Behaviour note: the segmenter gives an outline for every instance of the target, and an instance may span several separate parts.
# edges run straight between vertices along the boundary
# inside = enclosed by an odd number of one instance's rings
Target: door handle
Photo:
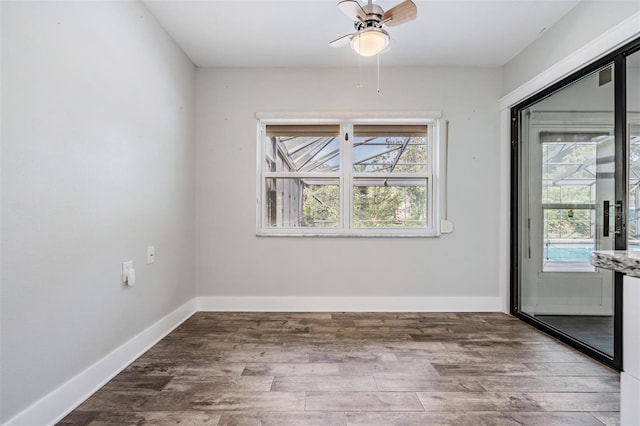
[[[608,200],[604,200],[603,203],[603,237],[609,237],[609,218],[610,214],[609,213],[610,203]]]
[[[622,201],[617,201],[614,206],[615,208],[615,216],[614,235],[622,235],[623,219]],[[603,204],[603,237],[609,237],[610,229],[610,201],[604,199]]]
[[[615,205],[615,234],[617,235],[621,235],[622,233],[623,211],[622,208],[622,201],[617,201]]]

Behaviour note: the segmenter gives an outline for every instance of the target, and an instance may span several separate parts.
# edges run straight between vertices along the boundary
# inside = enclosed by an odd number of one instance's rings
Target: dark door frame
[[[627,232],[626,228],[628,175],[627,142],[626,79],[626,57],[640,50],[640,37],[624,46],[588,65],[519,103],[511,108],[510,122],[511,140],[511,174],[510,178],[511,190],[510,229],[510,313],[520,319],[597,360],[619,371],[622,370],[622,282],[623,274],[615,272],[614,283],[614,353],[612,357],[553,327],[521,311],[519,305],[519,287],[520,279],[519,246],[520,215],[519,206],[519,168],[522,157],[519,130],[519,112],[535,103],[554,94],[564,88],[610,63],[614,64],[614,103],[615,113],[614,122],[615,154],[616,158],[615,169],[616,180],[615,191],[615,199],[623,202],[623,221],[622,232],[615,237],[615,246],[617,250],[625,250],[627,246]]]

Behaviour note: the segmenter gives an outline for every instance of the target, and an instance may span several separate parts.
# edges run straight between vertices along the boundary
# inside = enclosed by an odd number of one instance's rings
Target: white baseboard
[[[529,311],[521,311],[527,313],[532,313],[535,315],[561,315],[565,316],[569,315],[586,316],[613,316],[613,307],[593,306],[579,306],[568,304],[563,305],[559,304],[553,305],[537,304],[533,310]]]
[[[195,312],[197,304],[195,298],[181,306],[86,369],[6,422],[5,425],[46,425],[55,424],[141,355],[188,318]]]
[[[206,296],[198,298],[198,311],[252,311],[303,312],[338,312],[342,311],[359,312],[501,312],[501,300],[499,296],[493,297],[318,297],[280,297],[266,296],[262,297],[246,296]]]

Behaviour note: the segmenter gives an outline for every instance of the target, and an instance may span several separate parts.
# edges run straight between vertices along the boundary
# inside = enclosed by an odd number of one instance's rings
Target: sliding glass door
[[[628,169],[629,185],[628,246],[629,250],[640,250],[640,51],[638,51],[626,57],[626,77],[627,85],[626,89],[627,121],[627,131],[629,143],[628,160],[629,165]]]
[[[615,246],[615,225],[612,220],[616,210],[621,208],[615,197],[614,105],[613,64],[609,64],[520,112],[521,132],[526,163],[522,177],[522,214],[525,220],[521,251],[525,254],[522,258],[521,311],[549,325],[575,337],[613,357],[613,273],[608,270],[596,270],[590,263],[590,253],[594,250],[612,250]]]
[[[512,112],[514,147],[512,155],[512,293],[512,313],[610,365],[620,368],[621,362],[621,303],[620,296],[621,276],[608,270],[598,269],[590,265],[590,253],[595,250],[627,249],[627,234],[631,248],[640,242],[640,137],[633,123],[638,114],[630,108],[637,96],[631,91],[638,90],[637,69],[632,67],[637,58],[621,51],[606,58],[514,108]]]

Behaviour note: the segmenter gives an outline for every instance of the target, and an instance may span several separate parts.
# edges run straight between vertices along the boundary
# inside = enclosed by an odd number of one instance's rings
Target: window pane
[[[273,172],[333,172],[339,170],[340,160],[339,150],[340,146],[339,133],[339,125],[325,125],[311,126],[301,125],[297,126],[269,125],[266,129],[266,135],[264,139],[264,149],[266,161],[266,170]]]
[[[593,185],[589,186],[577,185],[567,185],[563,186],[543,186],[542,191],[542,204],[584,204],[595,203],[595,189]]]
[[[427,172],[427,136],[372,136],[355,134],[353,146],[353,172],[395,172],[399,173],[422,172]]]
[[[427,179],[355,179],[353,190],[353,222],[355,228],[408,228],[427,227]]]
[[[584,240],[593,246],[593,242],[595,223],[595,210],[587,209],[544,209],[544,237],[546,242],[550,239],[577,240]]]
[[[543,186],[558,185],[593,185],[596,177],[596,156],[598,143],[602,143],[608,140],[610,136],[601,134],[597,135],[587,134],[555,134],[545,133],[540,137],[555,138],[555,142],[543,142],[542,146],[543,160]],[[570,141],[577,138],[578,142]]]
[[[265,223],[267,227],[293,228],[297,227],[318,228],[331,228],[339,226],[339,215],[340,195],[338,179],[267,178],[266,182],[265,203]]]
[[[595,230],[595,209],[544,209],[544,222],[543,271],[563,271],[580,266],[585,271],[585,264],[589,270],[594,269],[589,266],[591,251],[595,250],[594,234]]]
[[[640,156],[640,125],[632,125],[629,126],[629,173],[629,202],[628,235],[628,248],[635,250],[640,249]]]
[[[597,167],[604,168],[604,162],[597,163],[598,152],[603,146],[612,142],[611,136],[601,132],[578,132],[544,131],[539,133],[542,150],[542,192],[543,224],[542,271],[550,272],[594,271],[590,263],[590,252],[595,250],[596,204],[596,183]]]

